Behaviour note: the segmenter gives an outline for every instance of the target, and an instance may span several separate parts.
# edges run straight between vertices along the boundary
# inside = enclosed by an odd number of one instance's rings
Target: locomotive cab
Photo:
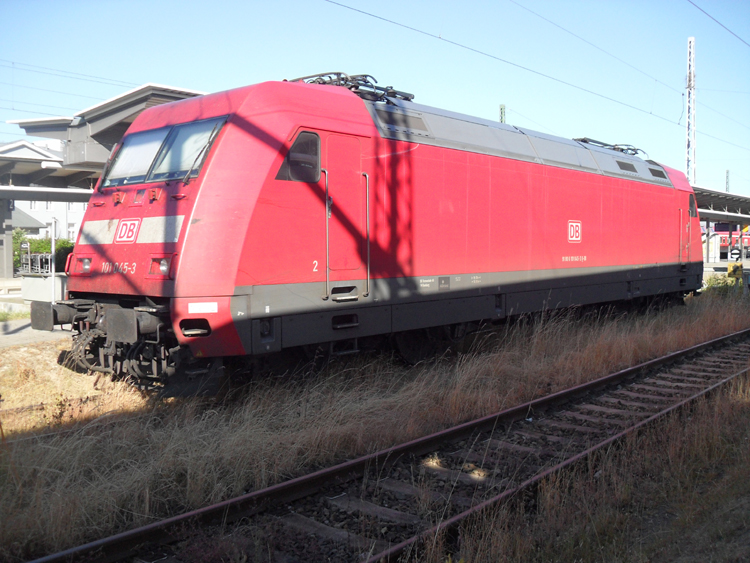
[[[175,294],[175,282],[186,220],[199,190],[198,179],[213,144],[227,121],[228,115],[214,117],[149,129],[129,134],[113,150],[94,194],[73,253],[69,255],[65,270],[69,277],[68,299],[51,305],[39,302],[32,303],[32,327],[50,331],[55,324],[71,324],[80,333],[73,346],[73,356],[82,367],[96,371],[128,374],[147,384],[153,384],[174,373],[180,358],[180,350],[171,325],[171,300]],[[189,323],[182,331],[189,336],[210,334],[210,328],[199,323]]]

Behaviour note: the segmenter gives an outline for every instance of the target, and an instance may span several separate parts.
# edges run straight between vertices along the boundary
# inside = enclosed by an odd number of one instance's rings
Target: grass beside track
[[[364,357],[333,365],[317,377],[278,377],[252,382],[238,397],[224,405],[193,399],[154,404],[117,384],[106,383],[107,405],[87,411],[65,408],[69,395],[62,395],[54,419],[33,423],[2,420],[6,441],[21,438],[33,431],[59,433],[40,440],[25,440],[5,443],[0,451],[0,559],[15,561],[53,552],[268,485],[321,466],[401,442],[599,377],[639,362],[750,326],[750,301],[716,291],[664,312],[624,317],[558,315],[513,323],[475,343],[473,351],[407,370],[385,357]],[[13,350],[0,358],[0,388],[4,394],[23,393],[24,361],[15,360]],[[94,378],[56,368],[59,377],[91,386]]]
[[[438,541],[429,547],[418,560],[433,563],[450,561],[480,563],[525,562],[539,563],[555,561],[645,563],[653,561],[691,563],[750,561],[750,379],[745,375],[715,397],[701,400],[684,412],[676,413],[651,428],[629,437],[606,452],[598,452],[574,469],[561,472],[544,481],[534,502],[520,499],[474,519],[462,528],[460,553],[450,555]]]
[[[13,320],[26,319],[30,318],[30,311],[0,311],[0,322],[5,322]]]

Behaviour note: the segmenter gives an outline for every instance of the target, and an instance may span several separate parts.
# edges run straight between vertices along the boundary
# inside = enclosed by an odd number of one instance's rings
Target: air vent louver
[[[661,170],[650,168],[649,169],[649,170],[652,176],[663,179],[667,179],[666,174]]]

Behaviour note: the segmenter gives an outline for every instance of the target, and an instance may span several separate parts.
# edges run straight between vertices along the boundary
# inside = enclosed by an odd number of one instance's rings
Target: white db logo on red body
[[[568,242],[581,242],[581,233],[582,225],[580,221],[568,221]]]
[[[131,243],[135,242],[138,231],[140,225],[141,219],[124,219],[120,220],[114,242],[117,243]]]

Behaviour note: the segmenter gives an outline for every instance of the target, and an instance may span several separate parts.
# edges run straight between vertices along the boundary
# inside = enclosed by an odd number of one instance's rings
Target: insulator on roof
[[[415,95],[397,90],[390,86],[384,87],[377,86],[377,81],[371,76],[366,74],[354,75],[348,75],[342,72],[330,72],[301,77],[289,81],[292,82],[304,82],[310,84],[320,84],[340,86],[345,87],[362,98],[372,101],[383,101],[387,102],[391,99],[399,99],[407,101],[412,101]]]
[[[634,145],[616,144],[609,144],[585,137],[573,139],[575,141],[609,149],[633,156],[639,153],[644,153],[644,151],[633,146]]]

